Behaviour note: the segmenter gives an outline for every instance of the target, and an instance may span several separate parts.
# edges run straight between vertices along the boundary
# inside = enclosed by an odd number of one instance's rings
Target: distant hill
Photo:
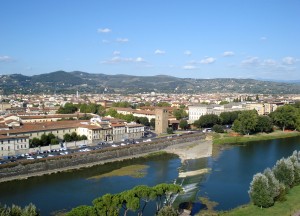
[[[151,92],[174,93],[228,93],[232,92],[241,93],[245,93],[284,94],[300,94],[300,82],[292,83],[268,81],[263,81],[251,79],[239,79],[227,78],[205,79],[180,78],[162,75],[154,76],[134,76],[121,74],[119,75],[94,74],[80,71],[69,72],[60,71],[50,73],[31,76],[25,76],[20,74],[4,75],[0,76],[0,89],[4,94],[21,93],[25,94],[42,93],[71,93],[75,94],[77,90],[83,93],[136,93]]]

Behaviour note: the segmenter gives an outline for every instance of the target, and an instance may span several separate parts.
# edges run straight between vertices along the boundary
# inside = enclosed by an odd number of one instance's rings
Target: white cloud
[[[165,51],[158,49],[157,50],[156,49],[154,53],[157,55],[162,55],[166,53]]]
[[[116,51],[113,52],[113,55],[120,55],[121,53],[121,52],[116,50]]]
[[[225,51],[222,56],[225,57],[233,56],[236,54],[232,51]]]
[[[107,33],[111,32],[111,29],[107,28],[101,28],[96,31],[99,33]]]
[[[191,56],[192,54],[193,53],[189,50],[185,50],[187,51],[184,51],[184,55]]]
[[[185,70],[192,70],[197,69],[197,67],[193,65],[184,65],[182,68]]]
[[[267,59],[265,60],[260,64],[263,66],[276,66],[277,64],[277,62],[275,60],[271,59]]]
[[[9,56],[0,56],[0,62],[9,62],[14,60]]]
[[[137,57],[135,60],[135,62],[145,62],[145,60],[141,57]]]
[[[139,63],[146,62],[142,57],[132,58],[128,58],[117,56],[112,57],[111,59],[100,62],[103,64],[110,64],[125,63],[135,63],[133,62]]]
[[[125,43],[129,42],[129,39],[127,38],[120,38],[116,39],[116,42],[121,43]]]
[[[293,57],[287,56],[289,57],[285,57],[282,59],[282,63],[287,65],[291,65],[296,63],[296,61],[299,61]]]
[[[248,57],[248,58],[242,61],[241,64],[245,66],[254,66],[259,65],[260,61],[259,63],[259,58],[257,57]]]
[[[211,64],[215,62],[216,60],[216,59],[211,57],[207,57],[201,60],[200,61],[201,64]]]
[[[267,39],[267,37],[263,36],[259,39],[262,41],[266,41]]]

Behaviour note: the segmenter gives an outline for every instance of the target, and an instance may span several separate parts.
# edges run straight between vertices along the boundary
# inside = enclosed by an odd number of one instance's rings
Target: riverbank
[[[154,154],[158,152],[166,151],[169,146],[174,150],[173,154],[188,150],[183,159],[195,158],[195,149],[202,149],[205,146],[212,149],[212,145],[204,145],[199,148],[198,144],[203,142],[206,143],[203,135],[192,135],[190,136],[180,137],[176,139],[168,139],[162,142],[156,143],[155,142],[151,143],[136,145],[117,149],[113,149],[101,151],[97,151],[88,153],[79,153],[72,155],[48,159],[42,159],[38,161],[24,161],[24,164],[20,163],[0,169],[0,183],[8,181],[26,179],[35,176],[39,176],[61,172],[75,170],[118,161],[128,160],[141,157],[145,157],[150,154]],[[199,156],[207,156],[207,149],[204,154]]]
[[[203,140],[199,141],[195,141],[186,143],[183,143],[167,147],[165,150],[166,152],[178,155],[183,163],[186,160],[203,158],[212,156],[212,141],[210,140]]]
[[[300,207],[300,185],[293,188],[292,188],[286,196],[286,201],[280,202],[276,202],[275,205],[269,208],[261,208],[256,206],[252,204],[250,204],[238,207],[237,208],[227,212],[216,214],[214,215],[229,216],[251,216],[255,215],[274,216],[287,216],[294,215],[299,211]]]
[[[233,133],[226,134],[215,134],[211,135],[213,140],[213,144],[236,144],[240,143],[257,141],[268,140],[286,138],[300,136],[300,132],[294,131],[275,131],[271,133],[260,133],[253,135],[241,135]]]

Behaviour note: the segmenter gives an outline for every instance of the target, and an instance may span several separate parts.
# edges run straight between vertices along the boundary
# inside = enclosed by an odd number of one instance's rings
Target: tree
[[[96,211],[97,215],[106,216],[117,216],[119,215],[119,211],[121,207],[122,204],[119,195],[105,194],[105,195],[99,198],[94,199],[93,202],[94,207]]]
[[[248,111],[243,111],[234,122],[234,125],[232,129],[236,132],[238,132],[242,134],[247,134],[249,135],[250,133],[255,131],[257,123],[257,112],[254,110],[246,110]]]
[[[252,182],[251,182],[249,191],[248,191],[250,198],[254,205],[258,205],[257,206],[266,208],[272,206],[274,203],[274,201],[271,195],[270,189],[269,187],[268,178],[264,175],[260,173],[258,173],[254,175]]]
[[[258,116],[257,118],[256,131],[261,132],[265,132],[267,133],[272,132],[273,128],[273,124],[272,119],[268,116]]]
[[[216,124],[218,124],[219,120],[218,116],[214,114],[207,114],[205,115],[204,115],[199,118],[199,122],[198,122],[200,127],[205,128],[209,128]]]
[[[54,145],[59,144],[59,140],[56,138],[54,138],[50,140],[51,145]]]
[[[169,127],[167,129],[167,133],[169,134],[173,134],[173,128]]]
[[[172,105],[167,102],[160,102],[155,105],[158,107],[169,107]]]
[[[72,209],[71,211],[66,214],[66,216],[97,216],[96,212],[93,206],[90,206],[82,205]]]
[[[39,211],[36,207],[36,206],[31,203],[29,205],[24,207],[23,209],[19,206],[15,205],[11,205],[13,206],[11,207],[4,205],[3,207],[0,203],[0,215],[3,216],[40,216],[40,212]]]
[[[171,206],[165,206],[158,212],[157,216],[177,216],[180,214]]]
[[[267,177],[269,186],[270,194],[274,201],[275,201],[278,196],[279,196],[281,191],[280,190],[280,183],[276,178],[273,172],[270,168],[269,168],[265,169],[265,170],[263,174]]]
[[[41,140],[35,137],[31,140],[30,141],[30,148],[32,148],[37,147],[42,145],[41,141],[39,141]]]
[[[293,186],[295,178],[294,175],[294,169],[293,164],[290,158],[286,159],[282,158],[283,159],[278,160],[272,170],[276,178],[279,182],[284,184],[287,187],[285,188],[290,188]]]
[[[140,124],[142,124],[146,126],[149,126],[150,125],[149,120],[147,117],[134,117],[135,121]]]
[[[186,130],[188,127],[189,126],[187,120],[181,120],[179,123],[179,127],[182,129]]]
[[[87,136],[85,135],[81,135],[80,138],[80,140],[87,140]]]
[[[75,113],[78,109],[76,106],[71,103],[67,103],[63,106],[65,107],[60,107],[57,112],[57,113],[62,114],[70,114]]]
[[[124,216],[126,216],[128,211],[130,210],[133,211],[137,211],[140,207],[140,199],[138,198],[133,190],[126,190],[128,191],[121,192],[120,195],[120,200],[122,204],[122,208],[124,209]]]
[[[212,128],[212,130],[216,132],[217,133],[224,133],[224,128],[220,125],[214,125]]]
[[[41,144],[42,146],[46,146],[50,144],[50,142],[49,137],[45,134],[43,134],[40,139],[41,140]]]
[[[71,136],[71,141],[78,141],[79,139],[79,138],[76,132],[72,132],[70,136]]]
[[[222,101],[218,104],[221,105],[228,104],[230,102],[226,101]]]
[[[153,189],[148,186],[144,185],[138,185],[140,186],[136,186],[133,190],[136,196],[144,203],[139,210],[139,215],[143,215],[143,213],[148,202],[152,200],[156,197],[155,192]]]
[[[155,118],[152,118],[150,121],[150,127],[154,129],[155,129]]]
[[[63,139],[67,142],[71,142],[72,140],[71,135],[67,133],[65,135],[64,133]]]
[[[297,114],[297,109],[294,107],[290,105],[285,105],[281,107],[278,107],[275,111],[270,114],[270,116],[275,124],[276,125],[284,131],[286,128],[290,129],[294,129],[296,128]]]
[[[293,165],[294,175],[294,184],[296,185],[300,184],[300,165],[298,157],[298,153],[296,149],[291,156],[289,158],[291,161]]]
[[[116,117],[118,113],[117,112],[115,109],[111,108],[106,112],[106,116]]]
[[[106,112],[106,110],[103,106],[99,105],[97,109],[97,114],[101,116],[105,116]]]
[[[188,117],[188,115],[184,109],[174,109],[173,112],[174,117],[175,116],[177,120],[181,120],[180,119]]]

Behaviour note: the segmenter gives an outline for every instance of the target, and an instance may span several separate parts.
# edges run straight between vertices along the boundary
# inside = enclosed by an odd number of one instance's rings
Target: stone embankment
[[[23,160],[12,163],[0,165],[0,182],[2,182],[25,178],[64,171],[86,167],[90,167],[96,165],[130,158],[134,158],[154,152],[161,151],[169,147],[179,145],[179,149],[177,146],[177,153],[181,148],[184,152],[184,143],[191,143],[197,141],[204,141],[206,135],[199,133],[194,134],[184,135],[169,139],[161,140],[152,142],[126,146],[118,148],[113,148],[97,150],[89,152],[81,152],[49,158],[45,158],[37,160]]]

